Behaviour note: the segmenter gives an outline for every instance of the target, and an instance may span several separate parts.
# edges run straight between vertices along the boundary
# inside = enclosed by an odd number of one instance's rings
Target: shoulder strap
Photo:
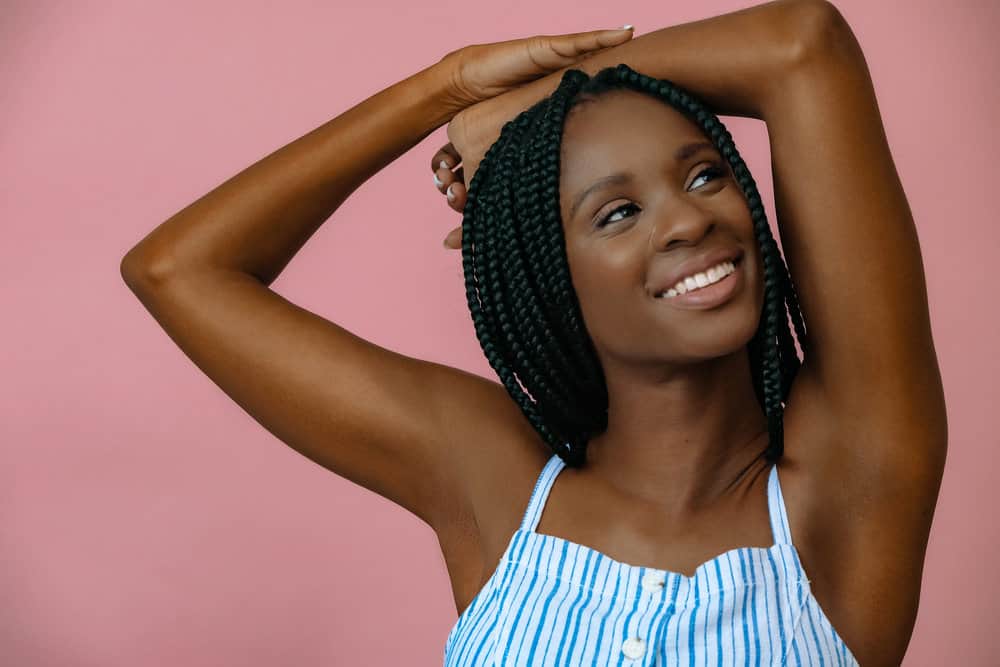
[[[775,544],[792,544],[792,540],[784,500],[779,481],[777,464],[774,464],[769,475],[768,488],[768,504],[773,537]]]
[[[550,490],[556,477],[566,464],[557,454],[553,454],[540,473],[521,523],[521,530],[533,532],[539,521]]]

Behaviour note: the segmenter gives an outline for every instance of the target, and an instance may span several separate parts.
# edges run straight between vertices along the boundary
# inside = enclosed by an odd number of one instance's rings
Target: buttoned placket
[[[641,587],[645,592],[653,595],[657,595],[661,594],[666,580],[666,576],[664,572],[655,570],[648,570],[644,575],[641,581]],[[647,641],[641,637],[629,637],[623,643],[621,649],[623,655],[630,659],[637,659],[645,655]]]

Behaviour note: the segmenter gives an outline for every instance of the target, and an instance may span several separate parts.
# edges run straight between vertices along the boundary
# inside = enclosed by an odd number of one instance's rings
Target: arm
[[[797,289],[811,347],[805,370],[821,387],[834,415],[854,415],[865,430],[881,427],[881,433],[867,436],[876,442],[843,443],[836,452],[808,452],[818,469],[833,462],[822,457],[853,455],[859,468],[890,470],[915,482],[926,474],[936,494],[935,478],[943,465],[947,432],[942,384],[932,339],[925,276],[914,220],[887,141],[873,85],[863,52],[846,20],[831,3],[817,1],[810,48],[783,77],[782,92],[765,110],[771,149],[777,221],[790,274]]]
[[[579,69],[592,76],[603,68],[623,63],[649,76],[669,79],[700,97],[716,114],[742,116],[763,119],[764,110],[772,99],[781,93],[780,76],[788,63],[796,61],[804,47],[808,16],[813,0],[776,0],[767,3],[697,21],[666,27],[597,53],[580,62],[498,96],[468,107],[455,116],[448,127],[448,138],[462,156],[462,182],[468,184],[486,151],[500,135],[503,125],[555,90],[566,69]],[[453,207],[460,211],[464,205],[465,187],[460,184],[459,197]]]
[[[806,481],[801,512],[822,529],[807,536],[816,560],[829,560],[829,567],[814,569],[830,578],[815,585],[838,591],[839,600],[866,601],[864,614],[855,603],[844,606],[840,630],[881,627],[876,645],[852,648],[893,659],[902,658],[915,624],[924,559],[947,451],[947,426],[944,393],[932,337],[927,294],[919,241],[913,218],[888,145],[870,74],[860,45],[843,16],[831,3],[813,2],[809,47],[783,77],[781,96],[773,98],[763,113],[770,139],[776,211],[783,249],[810,340],[809,352],[795,384],[810,388],[808,401],[819,422],[809,431],[817,437],[786,445],[786,456]]]
[[[442,541],[467,543],[474,532],[469,490],[477,481],[459,466],[490,448],[502,451],[529,441],[530,426],[500,384],[447,366],[404,356],[369,342],[281,297],[267,287],[319,226],[355,187],[449,119],[448,105],[438,98],[450,74],[446,60],[382,91],[251,166],[168,219],[131,250],[120,263],[125,282],[168,335],[200,369],[255,420],[296,451],[333,472],[404,507],[433,527]],[[505,439],[517,428],[520,438]]]
[[[127,282],[157,280],[180,271],[205,269],[239,271],[252,275],[269,286],[317,229],[356,188],[452,117],[445,104],[447,73],[442,61],[380,92],[333,119],[255,163],[160,224],[124,257],[121,271]]]

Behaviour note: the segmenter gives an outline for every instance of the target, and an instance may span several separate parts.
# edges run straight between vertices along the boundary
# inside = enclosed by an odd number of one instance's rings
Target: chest
[[[690,664],[791,664],[858,664],[808,591],[791,544],[777,544],[767,548],[748,547],[733,549],[701,565],[692,576],[622,563],[592,549],[557,537],[518,529],[505,551],[502,561],[453,626],[447,640],[445,665],[619,664],[623,659],[634,665]]]
[[[781,476],[791,535],[797,537],[793,556],[804,583],[786,583],[788,561],[756,562],[751,555],[764,555],[772,542],[764,476],[746,488],[741,515],[701,523],[719,529],[670,535],[645,529],[643,523],[620,519],[628,510],[600,498],[586,499],[586,491],[566,484],[554,487],[536,530],[539,538],[570,549],[582,549],[575,567],[579,570],[588,559],[601,559],[624,566],[659,570],[690,584],[700,570],[722,580],[720,599],[706,602],[697,585],[678,588],[668,602],[628,611],[628,606],[597,608],[579,614],[638,614],[648,625],[644,641],[655,640],[665,631],[680,636],[680,623],[694,624],[707,642],[712,632],[709,612],[715,614],[715,636],[724,631],[725,619],[749,619],[760,604],[774,611],[777,600],[784,600],[784,609],[802,612],[797,621],[817,630],[817,636],[847,655],[855,655],[864,665],[899,664],[909,636],[904,623],[896,638],[887,624],[871,591],[851,585],[852,573],[845,571],[851,562],[857,582],[867,580],[857,576],[856,561],[844,560],[844,554],[808,539],[817,529],[811,522],[802,482],[790,469]],[[498,605],[503,595],[490,587],[508,585],[515,572],[503,570],[503,560],[509,558],[528,496],[537,481],[538,461],[525,464],[522,478],[494,480],[508,490],[509,502],[495,502],[496,515],[470,524],[441,545],[448,567],[460,622],[474,614],[504,614]],[[767,599],[739,596],[737,590],[748,577],[760,576],[762,572],[773,575],[768,584],[752,584],[742,593],[772,591]],[[572,605],[572,592],[551,590],[552,599]],[[492,598],[494,606],[489,613],[475,605]],[[867,560],[868,568],[885,568],[875,557]],[[566,564],[566,555],[553,552],[549,558]],[[786,441],[803,436],[786,427]],[[898,582],[884,582],[884,590],[898,590]],[[608,590],[591,597],[606,602]],[[739,636],[729,633],[730,645],[739,644]],[[562,572],[553,575],[564,582],[569,575]],[[593,584],[576,587],[593,593]],[[579,599],[574,608],[588,609]],[[635,575],[636,585],[641,590],[641,576]],[[729,557],[742,554],[743,558],[731,562]],[[590,569],[592,576],[609,576]],[[531,606],[546,604],[536,598]],[[702,612],[682,610],[695,606]],[[627,581],[629,572],[619,572]],[[787,618],[779,614],[781,626]],[[587,521],[573,520],[584,515]],[[796,645],[786,645],[794,653]]]

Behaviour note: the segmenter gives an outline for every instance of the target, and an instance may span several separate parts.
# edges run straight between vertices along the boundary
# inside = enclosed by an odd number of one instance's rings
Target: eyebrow
[[[614,173],[599,179],[583,190],[573,201],[570,212],[570,219],[574,218],[578,209],[589,195],[596,191],[611,185],[621,185],[634,179],[635,175],[632,171],[624,171]],[[706,141],[696,141],[684,144],[675,151],[673,158],[675,162],[681,162],[706,149],[717,150],[715,145]]]

